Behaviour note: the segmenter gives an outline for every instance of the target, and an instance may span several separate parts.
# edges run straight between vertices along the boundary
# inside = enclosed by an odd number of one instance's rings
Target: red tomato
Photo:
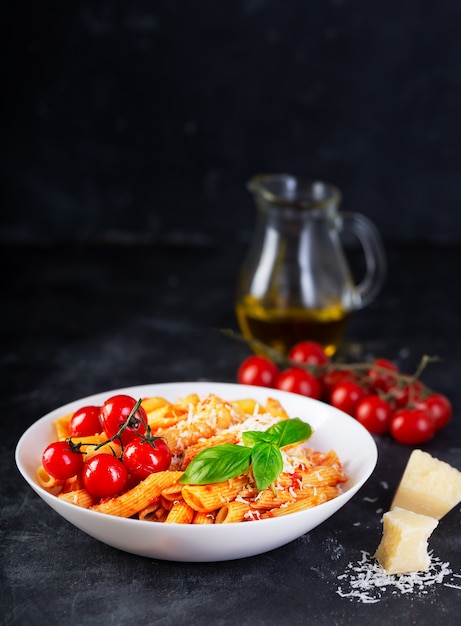
[[[101,409],[101,419],[105,434],[109,438],[115,436],[126,422],[128,417],[136,405],[137,401],[129,395],[120,394],[112,397],[105,401]],[[120,438],[123,445],[127,444],[138,435],[144,435],[146,431],[147,419],[147,415],[143,407],[139,405],[136,414],[131,417],[128,425],[122,433]]]
[[[389,403],[378,395],[368,395],[359,400],[355,408],[355,418],[370,432],[377,435],[381,435],[388,432],[390,423],[393,413],[393,408]]]
[[[299,394],[316,399],[320,399],[322,390],[319,380],[312,374],[301,368],[293,367],[282,372],[276,381],[275,386],[278,389]]]
[[[322,384],[326,398],[329,402],[333,388],[338,384],[342,382],[349,381],[357,381],[358,377],[356,373],[350,370],[333,370],[328,372],[321,377]]]
[[[131,475],[140,480],[144,479],[151,474],[155,472],[167,470],[170,466],[172,455],[171,451],[164,439],[159,437],[150,439],[137,439],[130,442],[124,450],[123,461]]]
[[[359,400],[368,395],[364,388],[354,381],[345,381],[338,384],[331,390],[330,401],[331,405],[338,409],[343,411],[349,415],[354,416],[356,406]]]
[[[287,357],[294,362],[313,365],[317,366],[326,364],[330,360],[326,354],[322,345],[316,342],[310,341],[305,341],[299,343],[292,347]]]
[[[425,410],[412,408],[414,409],[403,409],[395,413],[391,420],[390,427],[391,434],[397,442],[407,445],[417,445],[428,441],[435,435],[435,426],[434,421],[430,414]]]
[[[399,371],[397,366],[392,362],[383,358],[373,360],[373,364],[367,374],[368,381],[374,389],[386,390],[391,385],[395,383],[396,379],[395,375]]]
[[[114,497],[123,491],[128,481],[128,471],[124,464],[116,457],[110,454],[105,454],[101,453],[93,456],[84,464],[82,475],[84,488],[94,497],[99,498]]]
[[[74,476],[79,473],[83,465],[83,455],[75,450],[70,442],[64,441],[50,443],[44,451],[42,455],[42,465],[49,475],[60,480],[66,480]]]
[[[72,417],[70,423],[70,433],[71,437],[84,437],[93,435],[102,431],[102,426],[100,418],[100,412],[101,410],[99,406],[86,406],[77,410]]]
[[[425,398],[416,401],[415,407],[426,411],[430,414],[434,421],[435,429],[439,430],[445,427],[450,422],[452,415],[452,405],[449,399],[442,394],[436,393],[434,392]]]
[[[265,387],[274,387],[275,382],[280,373],[279,367],[269,359],[263,356],[253,355],[244,360],[240,366],[237,373],[237,379],[238,383]]]
[[[388,387],[387,392],[392,399],[397,408],[403,408],[415,403],[419,398],[423,390],[423,385],[420,381],[416,380],[411,383],[407,383],[402,385],[396,384]]]

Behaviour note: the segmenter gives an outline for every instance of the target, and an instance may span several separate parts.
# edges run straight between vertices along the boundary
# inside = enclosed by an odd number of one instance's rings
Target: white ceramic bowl
[[[280,547],[308,532],[333,515],[353,497],[371,475],[377,462],[377,448],[372,436],[354,419],[327,404],[295,394],[270,389],[226,383],[198,382],[186,382],[147,385],[108,391],[72,402],[51,412],[30,426],[19,441],[16,450],[16,462],[19,470],[32,489],[62,517],[89,535],[113,547],[138,555],[171,561],[206,562],[229,560],[252,556]],[[336,498],[309,510],[275,518],[241,523],[214,525],[178,525],[122,518],[91,511],[63,501],[52,495],[38,485],[35,476],[44,448],[55,438],[52,423],[57,417],[88,404],[101,404],[114,393],[126,393],[136,398],[154,396],[161,396],[172,401],[191,393],[201,396],[213,393],[227,400],[254,398],[264,403],[268,397],[278,398],[291,417],[300,417],[315,429],[308,445],[320,451],[336,450],[349,478],[342,493]]]

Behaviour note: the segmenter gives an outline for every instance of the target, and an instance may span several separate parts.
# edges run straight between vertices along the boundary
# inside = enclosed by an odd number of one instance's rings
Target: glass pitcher
[[[382,286],[386,272],[386,257],[380,236],[374,225],[363,214],[337,211],[342,196],[337,188],[325,182],[307,180],[284,174],[256,175],[248,183],[248,189],[253,194],[257,209],[257,221],[252,243],[239,275],[236,297],[236,315],[242,333],[247,340],[256,339],[286,354],[293,345],[305,339],[321,343],[329,357],[335,353],[346,329],[351,313],[369,304],[375,297]],[[363,249],[366,269],[362,281],[355,285],[343,248],[341,236],[349,232],[359,241]]]

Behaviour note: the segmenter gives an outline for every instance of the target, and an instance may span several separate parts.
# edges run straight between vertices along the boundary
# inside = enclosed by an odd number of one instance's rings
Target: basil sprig
[[[304,422],[299,417],[279,422],[264,431],[247,431],[242,434],[243,445],[233,444],[224,444],[205,449],[195,456],[186,469],[180,480],[181,484],[197,484],[201,485],[222,482],[245,473],[251,466],[257,489],[262,491],[275,481],[283,469],[283,460],[280,448],[302,442],[310,438],[312,431],[310,425]]]

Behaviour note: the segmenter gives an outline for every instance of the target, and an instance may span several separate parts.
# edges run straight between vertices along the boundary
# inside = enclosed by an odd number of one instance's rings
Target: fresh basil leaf
[[[280,448],[302,442],[310,438],[312,434],[312,429],[310,425],[298,418],[291,418],[293,419],[284,420],[275,424],[265,432],[276,436],[275,442]]]
[[[264,442],[258,442],[252,449],[251,462],[252,460],[252,469],[258,491],[262,491],[275,481],[283,469],[283,460],[282,455],[278,446],[272,443]]]
[[[272,434],[267,431],[246,431],[242,433],[242,437],[243,443],[247,446],[253,446],[259,442],[277,443],[278,438],[277,434]]]
[[[179,482],[182,484],[206,484],[222,482],[231,478],[241,475],[249,469],[252,449],[247,447],[234,444],[224,444],[206,449],[197,454],[189,464]]]

